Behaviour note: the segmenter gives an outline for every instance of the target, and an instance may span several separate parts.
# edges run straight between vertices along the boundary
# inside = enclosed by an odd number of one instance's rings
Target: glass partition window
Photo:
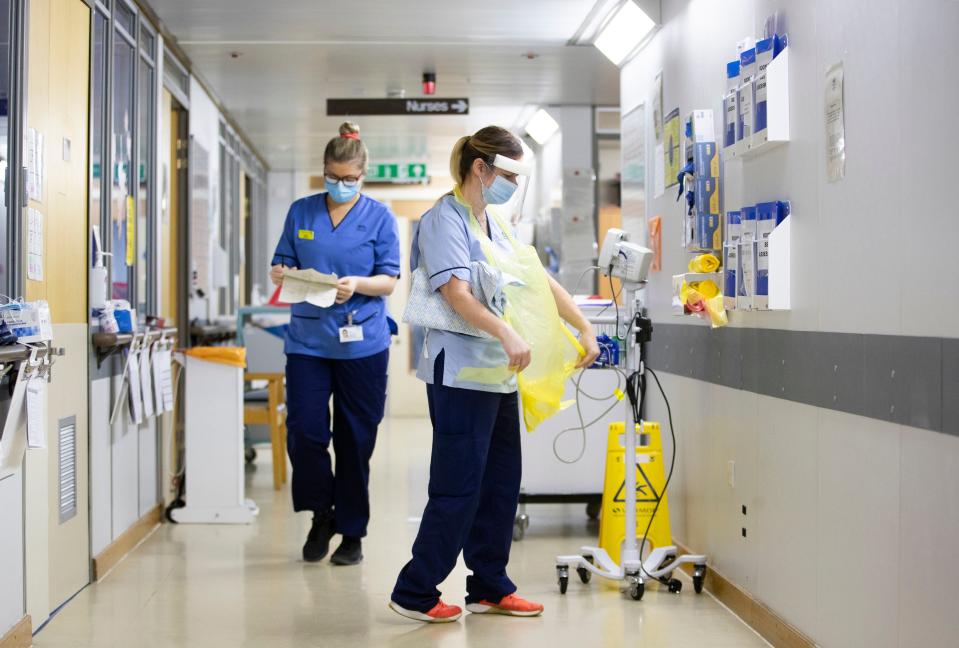
[[[103,212],[102,198],[103,188],[103,139],[105,123],[104,102],[106,83],[106,57],[108,18],[98,10],[94,14],[91,81],[92,85],[91,102],[91,136],[90,159],[91,167],[89,189],[91,223],[100,224]],[[105,244],[106,233],[101,232],[101,245]]]
[[[155,80],[153,66],[141,56],[138,83],[138,177],[136,230],[137,260],[137,282],[136,299],[138,312],[144,315],[153,313],[153,275],[151,261],[154,238],[153,227],[154,173],[153,152],[154,148],[153,131],[155,108]]]
[[[117,30],[114,40],[113,63],[113,126],[111,135],[112,169],[112,178],[110,211],[112,288],[112,299],[131,299],[130,283],[135,256],[135,206],[133,202],[133,174],[135,170],[133,150],[134,106],[134,72],[136,61],[136,50]]]
[[[0,0],[0,195],[0,243],[0,285],[5,291],[8,284],[7,259],[7,192],[6,181],[8,169],[9,151],[9,139],[11,95],[10,89],[11,43],[10,0]]]

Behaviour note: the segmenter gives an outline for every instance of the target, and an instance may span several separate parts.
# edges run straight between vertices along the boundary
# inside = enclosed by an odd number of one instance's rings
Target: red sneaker
[[[427,623],[445,623],[454,622],[462,616],[462,610],[459,606],[446,605],[441,599],[432,609],[425,613],[409,610],[404,608],[392,601],[389,603],[389,607],[395,612],[400,615],[408,618]]]
[[[541,615],[544,609],[542,604],[531,602],[521,598],[514,593],[504,597],[497,603],[493,603],[486,600],[483,600],[478,603],[467,604],[467,610],[475,614],[481,614],[488,613],[524,617],[531,617]]]

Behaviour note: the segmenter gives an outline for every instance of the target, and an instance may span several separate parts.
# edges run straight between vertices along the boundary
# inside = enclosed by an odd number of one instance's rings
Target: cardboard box
[[[719,168],[719,159],[718,148],[716,142],[696,142],[693,149],[694,171],[694,175],[698,178],[713,178],[718,179],[720,175]]]

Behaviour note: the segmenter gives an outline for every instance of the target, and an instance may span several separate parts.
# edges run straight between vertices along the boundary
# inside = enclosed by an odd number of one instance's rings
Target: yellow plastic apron
[[[506,302],[503,318],[531,346],[531,361],[528,367],[517,375],[517,379],[525,423],[528,431],[532,431],[542,422],[564,407],[562,401],[566,381],[573,372],[579,359],[585,355],[585,351],[560,317],[545,271],[534,248],[516,241],[510,229],[492,209],[487,212],[505,234],[511,248],[510,253],[494,245],[479,224],[457,187],[454,191],[455,198],[470,213],[470,224],[476,234],[488,264],[519,280],[520,284],[509,284],[504,287]],[[487,384],[499,384],[509,377],[510,369],[505,366],[489,368],[464,367],[459,373],[458,380]]]

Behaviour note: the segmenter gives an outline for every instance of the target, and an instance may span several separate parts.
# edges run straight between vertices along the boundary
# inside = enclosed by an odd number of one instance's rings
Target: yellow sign
[[[135,261],[135,225],[136,219],[134,198],[131,196],[127,196],[126,213],[126,266],[133,266]]]
[[[306,240],[314,240],[314,231],[310,230],[304,230],[302,229],[298,231],[298,238]]]
[[[643,558],[654,548],[672,544],[669,518],[668,501],[665,491],[665,469],[662,450],[660,427],[658,423],[646,421],[644,430],[648,438],[648,445],[636,445],[636,492],[637,542],[641,544],[644,533],[658,501],[662,498],[647,537],[647,547],[642,550]],[[608,437],[606,469],[600,523],[599,544],[617,564],[620,563],[622,547],[626,537],[625,522],[625,449],[622,438],[625,430],[624,422],[610,424]]]
[[[680,122],[679,109],[677,108],[667,114],[664,129],[664,157],[665,177],[666,187],[672,186],[677,184],[677,177],[682,166],[680,151]]]

